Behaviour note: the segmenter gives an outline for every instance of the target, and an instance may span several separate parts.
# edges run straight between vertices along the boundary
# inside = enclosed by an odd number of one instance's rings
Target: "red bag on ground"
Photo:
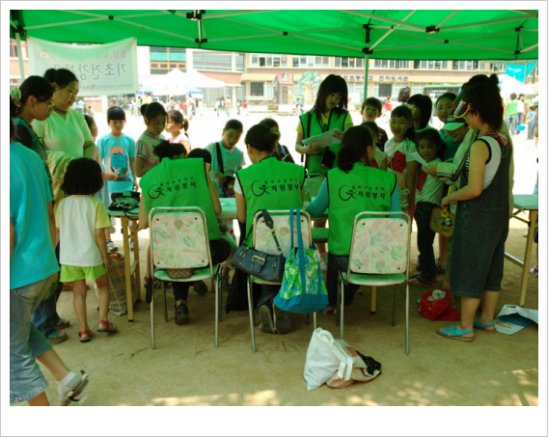
[[[418,303],[418,312],[424,317],[430,320],[437,320],[456,321],[460,320],[460,312],[455,306],[452,301],[452,296],[450,292],[437,289],[433,290],[429,290],[424,293]]]

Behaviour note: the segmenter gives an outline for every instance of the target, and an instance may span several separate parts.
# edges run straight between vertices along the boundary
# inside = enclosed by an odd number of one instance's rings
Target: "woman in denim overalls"
[[[496,76],[477,75],[473,77],[463,88],[463,98],[454,115],[463,117],[471,128],[479,130],[479,136],[469,150],[459,189],[442,199],[441,206],[445,207],[451,203],[458,202],[452,257],[451,285],[454,294],[461,297],[461,320],[459,324],[436,330],[438,334],[447,338],[470,341],[475,337],[474,328],[495,333],[494,317],[503,275],[504,247],[508,232],[509,190],[509,167],[512,154],[511,143],[501,131],[503,122],[503,107]],[[481,312],[476,316],[480,301],[482,305]]]

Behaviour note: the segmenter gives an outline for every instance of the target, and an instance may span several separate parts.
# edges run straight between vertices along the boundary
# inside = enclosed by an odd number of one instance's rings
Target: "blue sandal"
[[[473,329],[459,329],[459,325],[453,325],[443,328],[438,328],[436,331],[437,334],[444,337],[461,341],[472,342],[475,338]]]
[[[474,328],[484,330],[484,331],[493,333],[496,332],[496,328],[495,323],[494,321],[490,322],[480,322],[478,317],[475,317],[474,320],[473,324]]]

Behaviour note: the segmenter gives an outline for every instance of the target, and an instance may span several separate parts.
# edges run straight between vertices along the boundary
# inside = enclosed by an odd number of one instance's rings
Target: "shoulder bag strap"
[[[306,286],[307,282],[306,279],[306,262],[304,254],[304,245],[302,236],[301,219],[300,209],[296,209],[296,223],[297,231],[298,247],[299,269],[300,276],[301,278],[302,294],[306,294],[307,291]]]
[[[261,210],[261,214],[267,226],[271,231],[272,236],[274,240],[278,250],[282,255],[283,253],[281,247],[278,240],[275,232],[273,220],[272,218],[266,209],[262,209],[264,210]]]
[[[222,154],[219,143],[217,141],[216,145],[216,149],[217,159],[218,163],[219,171],[224,174],[224,166],[223,161]]]
[[[310,137],[311,125],[312,111],[310,111],[304,115],[308,115],[307,116],[306,137],[305,135],[304,138],[308,138]],[[307,155],[303,154],[301,154],[301,162],[305,161],[304,162],[305,168],[307,163],[306,161]],[[304,136],[304,131],[303,134]]]

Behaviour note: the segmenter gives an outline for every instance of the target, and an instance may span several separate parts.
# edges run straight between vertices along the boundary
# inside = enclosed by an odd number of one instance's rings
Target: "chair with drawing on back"
[[[344,285],[349,283],[364,286],[372,286],[372,296],[376,291],[376,287],[395,286],[392,319],[392,325],[395,325],[396,296],[397,286],[405,284],[405,353],[409,354],[409,257],[412,220],[408,214],[401,212],[366,212],[358,213],[354,220],[348,270],[340,273],[339,287],[340,337],[344,337],[344,304]]]
[[[267,225],[260,210],[254,217],[252,234],[253,238],[253,248],[272,255],[276,255],[281,254],[272,235],[272,231]],[[296,217],[291,215],[291,210],[267,210],[273,222],[274,231],[278,240],[281,249],[281,253],[287,258],[291,249],[290,218],[295,221]],[[252,351],[256,352],[256,345],[254,325],[254,308],[252,288],[253,284],[270,285],[281,285],[281,282],[274,282],[266,281],[254,275],[247,275],[247,287],[249,318],[252,344]],[[304,211],[300,212],[302,240],[307,247],[311,247],[311,220],[309,214]],[[316,313],[313,313],[313,320],[314,330],[316,327]],[[294,246],[298,245],[296,236],[293,240]],[[293,228],[296,234],[296,224]]]
[[[168,321],[165,282],[193,282],[210,279],[214,285],[215,295],[215,347],[219,346],[219,331],[221,291],[219,286],[220,276],[220,264],[213,265],[210,250],[206,217],[204,211],[198,207],[156,207],[151,210],[149,215],[150,233],[150,269],[155,279],[161,279],[164,303],[164,320]],[[155,349],[154,296],[153,294],[150,306],[151,347]]]

